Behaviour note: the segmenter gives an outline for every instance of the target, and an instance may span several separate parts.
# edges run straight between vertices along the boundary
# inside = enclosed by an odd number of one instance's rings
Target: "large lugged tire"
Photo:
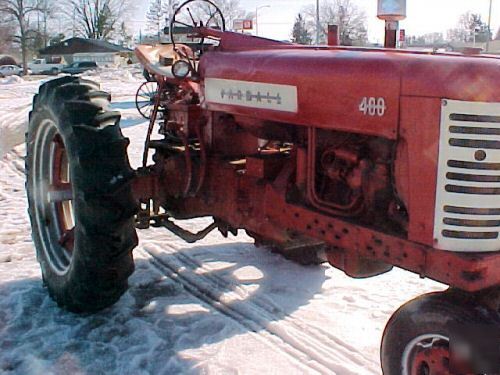
[[[381,362],[384,375],[408,375],[498,373],[498,343],[500,335],[500,320],[496,311],[489,310],[480,304],[472,297],[463,292],[455,291],[447,291],[420,296],[404,305],[392,316],[384,331],[381,347]],[[460,341],[470,347],[466,351],[470,357],[459,358],[457,355],[454,362],[450,343],[457,345]]]
[[[132,250],[137,244],[134,220],[136,205],[131,192],[130,182],[134,174],[129,163],[126,150],[129,142],[122,134],[119,125],[120,113],[108,111],[110,95],[99,90],[99,86],[93,82],[71,77],[64,77],[43,84],[34,99],[27,135],[26,184],[33,238],[44,281],[52,298],[62,307],[73,312],[95,312],[115,303],[127,289],[127,280],[134,269]]]

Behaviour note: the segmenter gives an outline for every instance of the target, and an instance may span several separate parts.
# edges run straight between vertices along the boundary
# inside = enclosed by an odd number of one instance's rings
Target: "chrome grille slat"
[[[483,187],[467,186],[453,185],[449,184],[445,186],[445,191],[452,193],[468,194],[481,195],[500,195],[500,188]]]
[[[448,213],[460,214],[471,215],[500,215],[500,208],[472,208],[466,207],[448,206],[444,206],[444,211]]]
[[[449,180],[461,181],[474,182],[500,182],[500,175],[475,175],[462,173],[448,172],[445,177]]]
[[[450,126],[449,131],[454,134],[480,135],[500,135],[500,128],[484,128],[476,127],[456,126]]]
[[[492,115],[469,114],[459,113],[451,113],[449,116],[449,120],[454,121],[481,123],[488,122],[496,123],[500,123],[500,116]],[[481,103],[477,103],[478,104],[483,104]],[[472,104],[476,104],[476,103],[472,103]]]
[[[434,229],[435,246],[440,249],[461,252],[473,252],[500,251],[500,103],[482,103],[445,100],[442,107],[439,152],[439,163],[437,180],[436,205]]]
[[[467,139],[451,138],[449,141],[450,146],[479,149],[500,149],[500,141],[484,140]]]
[[[474,228],[475,227],[490,227],[488,228],[500,227],[500,220],[474,220],[459,218],[461,219],[453,218],[444,218],[443,221],[444,224],[453,226],[468,227]]]
[[[456,160],[449,160],[447,164],[449,168],[450,167],[466,169],[477,170],[500,170],[500,163],[488,163],[472,162]]]
[[[447,230],[443,230],[443,236],[448,238],[473,240],[487,240],[498,239],[498,232],[471,232],[459,231]]]

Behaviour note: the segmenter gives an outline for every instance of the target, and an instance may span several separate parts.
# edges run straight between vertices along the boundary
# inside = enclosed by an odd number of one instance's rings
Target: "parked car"
[[[86,71],[93,70],[97,69],[98,67],[96,63],[96,62],[89,61],[86,61],[82,62],[75,62],[67,66],[63,69],[62,70],[63,73],[67,73],[73,75],[82,73]]]
[[[19,66],[13,65],[2,65],[4,66],[0,66],[0,78],[2,78],[8,76],[16,75],[20,75],[22,74],[22,70]]]
[[[64,64],[60,63],[56,63],[48,61],[45,59],[35,59],[32,63],[28,63],[28,69],[34,74],[52,74],[54,75],[59,74],[64,67]]]

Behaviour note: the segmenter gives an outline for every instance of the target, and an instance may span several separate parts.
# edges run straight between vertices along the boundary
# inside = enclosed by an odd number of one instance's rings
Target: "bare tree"
[[[367,31],[367,20],[366,13],[352,0],[327,0],[323,2],[320,11],[320,42],[326,42],[327,26],[330,24],[335,24],[339,26],[339,37],[341,45],[364,45],[368,42]],[[303,9],[306,16],[306,23],[309,29],[316,33],[317,28],[316,21],[316,10],[314,6],[309,6]]]
[[[110,39],[119,28],[120,24],[133,8],[131,0],[71,0],[69,6],[66,6],[66,14],[68,18],[72,18],[76,34],[92,39],[101,39],[105,40]]]
[[[482,21],[481,15],[469,12],[467,12],[460,16],[459,21],[457,27],[448,31],[448,39],[451,41],[470,42],[474,41],[481,42],[486,42],[491,36],[486,23]]]
[[[130,47],[130,45],[132,41],[132,35],[130,34],[125,22],[123,20],[121,23],[119,32],[120,36],[120,41],[123,46]]]
[[[443,33],[435,32],[433,33],[429,33],[418,36],[407,35],[406,40],[406,44],[409,46],[427,47],[431,47],[438,48],[446,45],[447,43],[444,37]]]
[[[232,29],[234,20],[248,17],[252,18],[253,14],[247,14],[245,10],[241,6],[239,0],[213,0],[213,1],[221,11],[224,17],[227,28]],[[200,4],[195,11],[198,15],[202,16],[205,20],[209,18],[213,15],[213,7],[205,4]]]
[[[12,34],[14,33],[14,29],[13,25],[9,23],[7,17],[6,19],[5,15],[1,15],[0,18],[0,54],[4,54],[9,52],[11,48],[12,44]]]
[[[39,11],[36,16],[36,32],[34,49],[46,48],[50,39],[51,32],[55,32],[55,30],[50,27],[51,21],[55,19],[57,15],[61,15],[60,12],[61,10],[59,1],[53,0],[37,0],[38,6]]]
[[[16,34],[11,37],[13,41],[20,44],[21,48],[23,69],[24,74],[27,74],[27,58],[29,43],[33,38],[32,20],[31,17],[39,12],[39,3],[35,0],[0,0],[0,13],[6,16],[9,21],[13,22],[17,30]]]

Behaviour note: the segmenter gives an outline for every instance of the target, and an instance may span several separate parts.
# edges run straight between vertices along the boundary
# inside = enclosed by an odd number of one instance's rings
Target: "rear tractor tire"
[[[63,77],[43,84],[34,99],[26,140],[27,144],[26,170],[27,180],[28,210],[32,227],[32,235],[45,284],[52,298],[62,307],[73,312],[95,312],[114,304],[128,288],[127,280],[134,270],[132,250],[137,244],[134,220],[136,205],[129,183],[134,174],[129,163],[126,150],[129,142],[122,134],[119,125],[120,113],[108,111],[110,95],[100,90],[96,83],[73,77]]]

